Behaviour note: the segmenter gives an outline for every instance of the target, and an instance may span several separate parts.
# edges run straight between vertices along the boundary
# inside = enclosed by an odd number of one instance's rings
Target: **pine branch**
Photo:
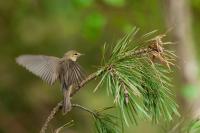
[[[78,108],[82,110],[87,112],[92,115],[95,121],[96,131],[99,133],[118,133],[115,131],[119,130],[116,123],[113,121],[113,117],[115,120],[116,118],[115,116],[103,113],[103,111],[114,108],[112,107],[114,106],[110,107],[104,108],[100,110],[93,111],[89,109],[78,104],[72,104],[73,109],[74,108]],[[62,107],[62,102],[59,102],[55,108],[54,106],[54,108],[48,117],[40,132],[41,133],[45,133],[49,124],[49,122],[53,119],[56,114]],[[65,126],[70,124],[68,123],[55,130],[56,133],[57,131],[57,133]],[[72,123],[71,121],[70,123]]]
[[[171,97],[172,95],[169,89],[171,86],[170,81],[171,79],[167,76],[171,72],[170,67],[173,63],[171,62],[175,60],[175,56],[171,50],[164,49],[164,45],[172,42],[163,42],[162,39],[166,34],[158,35],[148,40],[140,47],[133,40],[134,36],[139,30],[135,29],[131,33],[122,38],[113,49],[107,61],[104,62],[104,67],[99,68],[99,70],[102,70],[101,79],[95,91],[99,88],[101,84],[105,84],[107,89],[108,94],[112,94],[114,101],[118,106],[121,111],[124,120],[127,126],[129,124],[129,120],[135,123],[138,121],[136,119],[141,117],[150,118],[153,122],[157,122],[161,118],[168,120],[172,120],[172,114],[180,115],[177,110],[177,105]]]
[[[63,101],[60,101],[53,109],[47,118],[40,131],[40,133],[45,133],[47,129],[48,125],[50,122],[54,117],[59,110],[62,109],[63,103]],[[97,72],[90,74],[86,79],[81,82],[79,86],[77,86],[71,94],[71,97],[77,93],[83,86],[91,80],[98,76],[100,73],[101,75],[101,71],[97,71]]]
[[[94,79],[100,75],[103,71],[98,71],[96,72],[95,72],[91,74],[88,76],[87,77],[87,78],[80,83],[79,86],[76,87],[73,91],[70,96],[72,97],[74,95],[83,87],[84,87],[84,85],[88,83],[90,81]]]
[[[191,120],[188,125],[187,124],[185,129],[184,127],[183,130],[185,133],[199,133],[200,131],[200,119],[198,118],[194,120]]]
[[[200,131],[200,119],[198,118],[194,119],[186,118],[182,117],[182,118],[175,120],[174,120],[170,123],[168,123],[170,125],[166,125],[168,124],[166,123],[162,123],[165,125],[162,126],[161,124],[163,131],[163,133],[199,133]]]
[[[63,102],[62,101],[58,103],[53,109],[47,118],[40,131],[40,133],[45,133],[48,127],[49,123],[54,117],[56,114],[60,109],[61,107],[62,109],[62,104]]]
[[[168,75],[171,71],[169,66],[172,66],[176,56],[173,52],[166,49],[164,49],[164,45],[172,42],[163,42],[162,39],[165,35],[158,35],[155,37],[147,40],[142,43],[135,40],[133,41],[134,36],[139,30],[135,29],[129,34],[128,34],[118,42],[116,46],[109,52],[104,51],[103,59],[104,63],[98,70],[90,75],[76,87],[74,91],[72,92],[71,97],[79,91],[85,84],[98,77],[102,78],[101,79],[98,84],[94,91],[96,91],[100,88],[101,84],[106,84],[107,92],[114,98],[114,102],[120,110],[121,114],[122,121],[129,125],[131,121],[133,123],[137,123],[137,118],[145,118],[150,119],[154,122],[158,122],[159,118],[163,118],[167,120],[172,120],[172,114],[180,115],[177,110],[177,105],[171,97],[172,95],[169,89],[171,87],[170,80]],[[98,133],[113,133],[118,132],[113,128],[117,124],[113,120],[112,116],[108,114],[102,116],[97,113],[92,112],[79,106],[72,105],[75,107],[78,107],[92,114],[95,120],[95,125]],[[57,105],[50,114],[41,130],[41,133],[45,133],[45,131],[50,121],[53,119],[55,114],[62,108],[62,101],[57,104]],[[152,32],[148,33],[140,38],[141,40],[146,39],[156,32]],[[105,61],[106,53],[111,53],[107,61]]]
[[[118,133],[119,131],[119,127],[117,123],[117,122],[113,121],[117,119],[118,118],[114,116],[106,113],[104,113],[104,111],[114,108],[113,106],[104,108],[102,109],[93,111],[89,109],[78,104],[73,104],[73,107],[76,107],[89,113],[92,115],[95,122],[96,132],[99,133]]]
[[[72,119],[71,121],[63,125],[55,130],[54,133],[59,133],[63,128],[67,126],[68,127],[74,126],[73,125],[74,121]]]

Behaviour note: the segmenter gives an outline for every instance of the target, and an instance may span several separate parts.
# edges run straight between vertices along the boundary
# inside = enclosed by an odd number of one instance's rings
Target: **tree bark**
[[[194,41],[192,37],[191,17],[190,10],[189,1],[185,0],[164,0],[165,13],[166,23],[168,28],[172,28],[172,35],[176,42],[178,42],[176,46],[178,58],[178,65],[181,67],[179,73],[180,71],[180,75],[179,77],[181,81],[182,87],[191,86],[197,89],[196,91],[198,94],[198,98],[196,99],[189,100],[186,98],[182,96],[180,96],[181,105],[184,110],[188,112],[192,108],[191,116],[196,117],[196,115],[200,116],[200,91],[198,88],[199,81],[198,78],[198,70],[196,57],[194,46]]]

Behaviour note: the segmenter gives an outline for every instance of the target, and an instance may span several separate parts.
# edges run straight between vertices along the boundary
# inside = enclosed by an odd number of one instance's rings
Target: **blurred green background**
[[[135,25],[141,29],[140,34],[146,33],[156,29],[161,33],[167,30],[166,26],[164,8],[164,2],[157,0],[69,0],[0,0],[0,89],[0,133],[34,133],[39,131],[49,112],[62,98],[58,82],[53,86],[48,85],[35,76],[16,64],[15,59],[18,55],[25,54],[43,54],[61,57],[67,50],[74,49],[86,54],[78,61],[86,70],[88,74],[95,71],[101,59],[102,48],[104,43],[113,44]],[[76,108],[71,113],[63,117],[60,113],[51,123],[50,130],[58,127],[70,120],[75,120],[75,125],[69,129],[65,129],[64,132],[71,133],[94,133],[94,126],[91,117],[86,113],[82,112]],[[110,105],[113,103],[106,94],[104,87],[95,93],[92,92],[96,82],[93,82],[83,88],[73,99],[73,102],[81,104],[94,109]],[[193,33],[195,42],[196,52],[200,58],[200,40],[199,36],[200,32],[200,0],[189,0],[191,11]],[[139,126],[133,126],[126,129],[126,133],[137,133],[144,132],[153,133],[162,132],[159,127],[148,122],[139,122]],[[190,95],[191,93],[186,91],[182,94]],[[179,89],[175,85],[174,89]]]

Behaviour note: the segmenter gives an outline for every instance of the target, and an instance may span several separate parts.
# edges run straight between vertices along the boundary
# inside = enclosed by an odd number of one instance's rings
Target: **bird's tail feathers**
[[[63,104],[63,115],[64,115],[71,110],[71,102],[70,97],[71,89],[73,88],[70,87],[66,89],[64,87],[63,92],[64,97]]]

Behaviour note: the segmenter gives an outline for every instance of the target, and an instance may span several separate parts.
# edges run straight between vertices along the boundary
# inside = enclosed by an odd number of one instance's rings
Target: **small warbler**
[[[70,95],[73,87],[78,86],[81,81],[85,79],[85,74],[82,68],[77,62],[77,60],[82,54],[74,50],[69,50],[71,51],[66,52],[62,58],[52,57],[54,56],[38,55],[22,55],[16,58],[16,62],[34,74],[38,76],[49,84],[52,85],[58,78],[60,82],[64,98],[63,103],[63,114],[65,114],[69,111],[71,110],[71,106]]]

